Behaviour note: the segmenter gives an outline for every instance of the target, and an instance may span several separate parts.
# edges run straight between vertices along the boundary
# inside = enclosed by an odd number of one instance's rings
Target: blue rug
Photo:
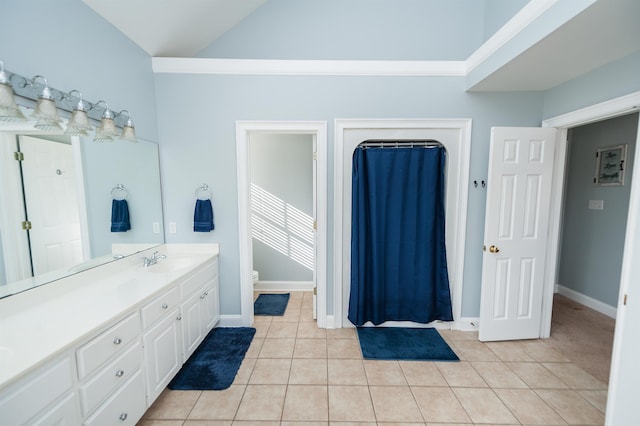
[[[173,390],[222,390],[228,388],[232,383],[256,332],[255,328],[244,327],[230,328],[213,328],[200,345],[169,384],[168,387]]]
[[[357,332],[363,356],[366,359],[389,360],[414,360],[437,361],[459,361],[458,357],[440,335],[435,328],[407,328],[385,327],[358,327]]]
[[[289,301],[290,293],[285,294],[260,294],[254,303],[254,315],[267,316],[283,316]]]

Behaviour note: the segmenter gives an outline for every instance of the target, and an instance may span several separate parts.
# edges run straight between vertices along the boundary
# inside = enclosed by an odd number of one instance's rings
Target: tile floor
[[[475,332],[441,331],[443,336],[460,357],[461,362],[363,361],[354,329],[325,330],[317,328],[312,318],[312,294],[293,292],[285,315],[280,317],[256,317],[255,326],[257,332],[233,385],[225,391],[164,391],[138,425],[144,426],[285,425],[440,425],[603,425],[608,386],[573,363],[542,340],[507,342],[480,343]]]

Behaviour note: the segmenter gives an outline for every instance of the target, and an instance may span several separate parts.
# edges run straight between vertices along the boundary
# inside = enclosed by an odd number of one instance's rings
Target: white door
[[[540,331],[545,270],[545,259],[550,213],[551,187],[556,140],[556,130],[552,128],[492,128],[491,137],[485,225],[479,339],[487,341],[540,338]]]
[[[22,166],[27,215],[32,227],[29,233],[34,273],[36,275],[71,266],[83,262],[83,255],[76,184],[76,173],[72,145],[24,136],[20,136],[20,149],[24,155]]]

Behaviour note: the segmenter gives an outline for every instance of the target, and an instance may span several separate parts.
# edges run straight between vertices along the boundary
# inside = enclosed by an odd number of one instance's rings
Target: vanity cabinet
[[[186,279],[180,285],[180,290],[183,302],[180,306],[180,312],[182,339],[182,357],[183,363],[189,358],[219,320],[219,299],[217,258],[212,263]]]
[[[77,402],[77,397],[73,390],[73,358],[68,354],[60,358],[49,362],[37,370],[0,393],[0,424],[5,425],[67,425],[71,426],[80,424],[80,415]]]
[[[141,280],[130,279],[125,287],[117,287],[118,291],[113,291],[110,283],[99,288],[94,296],[82,286],[83,294],[95,297],[95,310],[100,312],[100,320],[80,332],[65,335],[67,343],[58,345],[58,349],[42,353],[37,364],[13,382],[5,382],[0,389],[0,425],[92,425],[135,425],[168,384],[211,329],[219,322],[218,266],[217,251],[183,273],[167,270],[137,272]],[[70,307],[44,304],[39,317],[47,318]],[[38,337],[42,342],[55,341],[51,331],[66,328],[58,326]],[[66,326],[79,325],[76,329],[81,330],[83,325],[70,315]],[[18,343],[6,346],[16,351],[22,350]],[[8,317],[12,322],[19,323],[22,317]],[[78,297],[74,299],[74,303],[82,302],[91,305]],[[35,330],[27,335],[35,339]],[[100,274],[97,267],[93,278]],[[36,324],[33,330],[44,328]],[[83,284],[90,281],[78,281]]]
[[[181,354],[181,343],[178,308],[174,307],[154,326],[144,332],[143,341],[146,367],[147,397],[148,406],[155,400],[181,367],[182,363]]]

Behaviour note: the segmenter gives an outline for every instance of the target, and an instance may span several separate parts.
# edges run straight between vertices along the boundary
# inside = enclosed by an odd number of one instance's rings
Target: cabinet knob
[[[162,309],[166,309],[168,308],[168,304],[164,303],[161,307]]]
[[[176,318],[176,320],[182,320],[182,316],[180,313]]]
[[[115,376],[118,377],[122,377],[124,375],[124,371],[121,369],[120,369],[116,371]]]
[[[120,413],[119,419],[120,421],[124,421],[126,420],[128,416],[127,413],[122,413],[121,415]]]
[[[121,344],[122,343],[122,339],[118,337],[116,337],[113,341],[114,344],[117,345]]]
[[[200,298],[200,299],[204,299],[205,298],[207,294],[205,293],[201,295]]]

